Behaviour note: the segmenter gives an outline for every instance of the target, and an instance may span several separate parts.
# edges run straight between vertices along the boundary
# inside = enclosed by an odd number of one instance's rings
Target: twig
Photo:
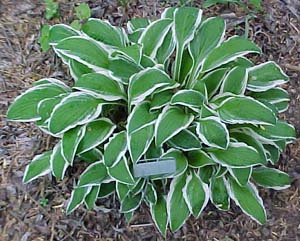
[[[300,72],[300,66],[292,65],[287,63],[282,66],[286,67],[288,69],[295,71]]]
[[[146,224],[134,224],[129,226],[132,228],[137,228],[144,227],[153,226],[153,224],[152,223],[148,223]]]

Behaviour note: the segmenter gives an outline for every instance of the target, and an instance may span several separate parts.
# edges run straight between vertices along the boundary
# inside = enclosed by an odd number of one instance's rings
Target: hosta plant
[[[165,236],[168,224],[172,231],[178,230],[190,215],[198,217],[209,202],[221,210],[229,210],[231,202],[235,202],[241,210],[259,223],[266,223],[266,213],[256,185],[274,189],[282,189],[289,186],[290,180],[287,174],[273,168],[285,146],[295,138],[294,128],[276,116],[288,108],[289,94],[278,86],[287,82],[288,78],[274,61],[256,65],[244,56],[251,54],[260,54],[261,50],[252,42],[239,36],[225,37],[225,21],[218,17],[204,18],[200,9],[187,7],[165,9],[160,19],[151,22],[141,18],[130,20],[126,29],[113,26],[108,21],[91,18],[87,20],[79,32],[64,24],[53,25],[50,30],[49,41],[55,52],[69,68],[74,81],[73,86],[68,86],[61,80],[46,78],[36,81],[34,86],[18,97],[8,110],[7,118],[12,121],[35,122],[39,128],[58,139],[57,143],[53,149],[35,157],[26,168],[23,181],[27,183],[43,175],[50,173],[58,179],[62,179],[68,167],[79,161],[88,168],[78,177],[67,206],[67,214],[82,204],[90,209],[94,207],[96,200],[115,193],[120,202],[120,210],[128,220],[143,203],[148,206],[154,222],[161,233]],[[149,175],[139,176],[132,171],[141,163],[152,163],[143,171]],[[163,167],[168,170],[158,175],[162,164],[166,159],[174,163]]]

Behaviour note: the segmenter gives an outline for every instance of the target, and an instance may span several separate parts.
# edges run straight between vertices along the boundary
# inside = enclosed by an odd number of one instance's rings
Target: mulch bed
[[[41,132],[35,125],[7,122],[5,116],[8,107],[16,96],[31,86],[33,82],[42,77],[54,77],[68,82],[72,80],[65,67],[52,51],[42,54],[37,42],[41,25],[46,23],[42,1],[0,0],[0,7],[0,240],[20,241],[40,240],[163,240],[153,225],[148,210],[143,207],[134,217],[130,224],[126,223],[124,218],[118,211],[119,203],[112,197],[98,203],[97,211],[88,211],[80,208],[67,217],[64,210],[73,185],[73,177],[81,172],[77,166],[67,171],[67,177],[60,183],[48,176],[37,180],[27,185],[23,185],[21,180],[25,167],[34,156],[52,147],[55,140]],[[260,190],[266,207],[269,219],[266,225],[260,226],[245,215],[234,204],[229,212],[221,212],[209,205],[199,219],[190,218],[180,231],[166,235],[168,240],[292,240],[300,240],[300,197],[299,193],[300,183],[300,143],[299,139],[287,147],[277,167],[289,173],[293,179],[291,188],[282,191]],[[264,2],[264,13],[258,13],[250,20],[249,37],[262,47],[264,54],[255,59],[256,63],[272,60],[280,64],[290,77],[290,81],[285,87],[291,95],[290,109],[281,116],[296,127],[299,137],[300,119],[300,3],[296,0],[269,0]],[[106,19],[115,24],[121,26],[129,19],[135,16],[146,16],[155,19],[163,9],[176,1],[132,1],[126,10],[119,6],[117,1],[105,0],[87,1],[93,10],[93,16]],[[222,15],[229,23],[229,34],[244,34],[246,11],[233,5],[222,5],[205,11],[206,16]],[[73,1],[59,0],[61,17],[50,21],[51,25],[59,22],[70,23],[73,19],[74,4],[85,1]],[[193,6],[201,6],[201,1],[193,1]],[[43,205],[40,201],[47,198],[49,204]]]

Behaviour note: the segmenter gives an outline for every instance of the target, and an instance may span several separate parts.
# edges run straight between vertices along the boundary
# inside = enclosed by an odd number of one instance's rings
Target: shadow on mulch
[[[35,240],[163,240],[154,227],[147,209],[143,208],[134,217],[130,224],[126,224],[123,217],[117,210],[119,204],[111,197],[99,203],[97,211],[87,211],[81,208],[67,217],[64,212],[66,201],[70,195],[73,182],[72,178],[67,178],[58,183],[50,177],[41,178],[28,185],[23,185],[21,181],[24,169],[33,156],[53,146],[54,138],[44,135],[35,125],[8,123],[4,117],[9,105],[18,94],[31,86],[32,82],[45,76],[72,81],[65,68],[52,52],[42,54],[37,43],[40,26],[46,22],[43,15],[44,8],[40,1],[2,0],[0,4],[0,158],[0,240],[20,241]],[[264,200],[269,219],[266,225],[261,226],[252,221],[233,205],[230,212],[225,213],[208,206],[198,221],[191,217],[179,232],[168,233],[167,240],[300,240],[300,201],[299,188],[300,166],[300,140],[288,146],[277,167],[289,173],[293,180],[291,188],[283,191],[261,190],[261,194]],[[262,47],[264,54],[255,60],[257,63],[272,60],[280,64],[291,78],[290,82],[285,87],[291,95],[290,109],[281,116],[296,127],[299,135],[300,121],[300,5],[297,0],[269,0],[264,6],[264,14],[259,14],[250,21],[249,37]],[[167,5],[171,5],[166,1],[132,1],[127,10],[117,6],[117,1],[103,0],[87,1],[93,9],[94,17],[105,18],[117,25],[121,25],[134,16],[148,16],[155,19]],[[206,16],[222,15],[230,25],[229,34],[244,34],[244,12],[233,6],[226,5],[221,7],[215,7],[205,12]],[[60,0],[61,19],[52,20],[51,24],[59,22],[70,23],[72,20],[74,4],[81,1],[72,1]],[[68,177],[77,176],[80,170],[75,167],[68,171]],[[200,1],[193,1],[194,6],[200,6]],[[48,200],[48,204],[42,206],[44,198]]]

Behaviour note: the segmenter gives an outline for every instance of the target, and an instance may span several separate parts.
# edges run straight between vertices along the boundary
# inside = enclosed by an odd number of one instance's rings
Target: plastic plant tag
[[[167,157],[169,158],[160,158],[146,159],[142,160],[135,164],[134,163],[133,169],[134,177],[146,177],[156,175],[170,174],[175,172],[176,170],[176,162],[175,158]]]

